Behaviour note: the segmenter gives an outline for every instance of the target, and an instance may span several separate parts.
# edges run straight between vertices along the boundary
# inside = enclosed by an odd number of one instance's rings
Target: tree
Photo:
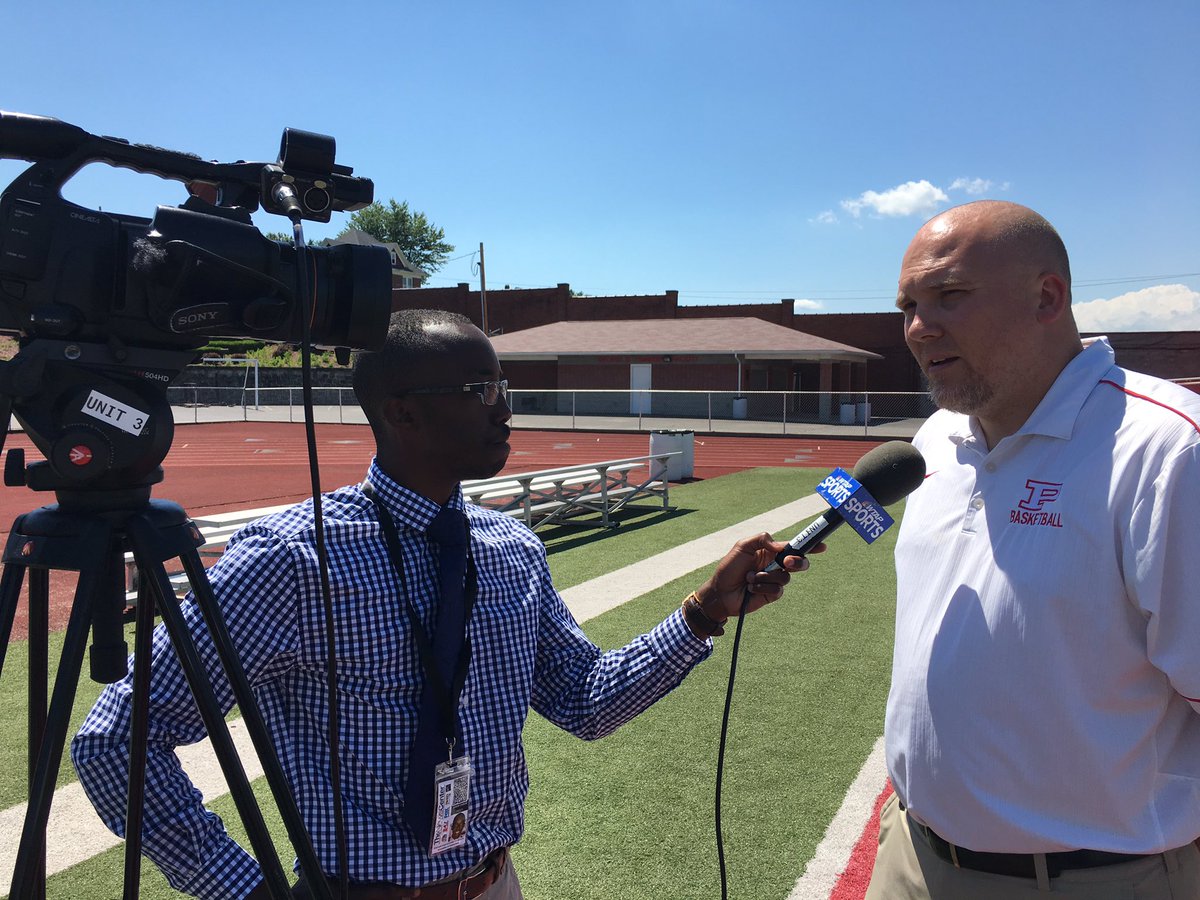
[[[399,203],[394,199],[390,199],[387,207],[377,201],[351,214],[348,227],[342,231],[339,237],[351,228],[358,229],[386,243],[394,243],[399,246],[410,263],[428,273],[438,270],[456,247],[444,241],[444,229],[433,225],[422,212],[410,211],[407,202]]]

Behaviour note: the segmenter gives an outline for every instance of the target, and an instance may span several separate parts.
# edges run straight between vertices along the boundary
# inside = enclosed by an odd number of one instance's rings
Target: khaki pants
[[[510,857],[506,866],[499,879],[481,896],[479,900],[523,900],[523,896],[511,857]]]
[[[1016,878],[958,868],[936,856],[920,836],[913,836],[895,795],[890,796],[880,812],[880,846],[865,900],[1019,900],[1042,897],[1047,893],[1090,900],[1200,900],[1200,852],[1194,844],[1137,861],[1097,868],[1065,871],[1040,887],[1037,879]]]

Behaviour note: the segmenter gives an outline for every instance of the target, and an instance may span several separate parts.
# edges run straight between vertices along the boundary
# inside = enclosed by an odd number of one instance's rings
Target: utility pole
[[[482,330],[485,335],[489,334],[486,299],[486,281],[484,261],[484,246],[482,241],[479,245],[479,269],[481,288],[481,314]]]

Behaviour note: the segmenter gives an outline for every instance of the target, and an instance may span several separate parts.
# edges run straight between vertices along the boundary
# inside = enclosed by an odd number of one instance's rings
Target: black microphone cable
[[[924,458],[911,444],[903,441],[891,441],[873,448],[856,463],[852,477],[864,487],[880,507],[890,506],[916,489],[924,480],[926,469]],[[715,794],[715,827],[722,900],[728,899],[728,879],[722,830],[722,796],[724,761],[728,729],[742,629],[752,592],[747,587],[739,610],[731,654],[730,670],[719,741]],[[845,518],[837,508],[830,508],[806,527],[765,567],[766,571],[782,567],[786,556],[803,556],[823,542],[824,538],[844,522]]]
[[[336,632],[330,582],[327,550],[325,545],[319,467],[316,444],[311,365],[311,321],[316,305],[312,296],[308,269],[311,258],[304,240],[300,209],[290,185],[278,185],[276,198],[288,207],[295,237],[297,294],[300,306],[302,391],[314,518],[314,530],[324,616],[328,664],[327,675],[327,702],[329,706],[328,737],[330,752],[330,776],[340,897],[349,896],[349,861],[341,781],[340,740],[340,711],[337,690]],[[313,890],[324,888],[323,873],[304,873]]]
[[[716,843],[721,884],[721,900],[727,900],[728,883],[723,841],[721,816],[724,761],[728,729],[739,649],[745,616],[752,593],[747,589],[744,594],[741,608],[737,615],[737,621],[731,653],[730,670],[720,732],[715,791],[715,819]]]

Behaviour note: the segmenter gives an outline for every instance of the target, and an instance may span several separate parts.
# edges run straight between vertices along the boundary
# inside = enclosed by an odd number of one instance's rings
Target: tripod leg
[[[332,900],[332,895],[324,878],[320,876],[322,869],[278,758],[275,747],[249,685],[198,553],[192,546],[180,555],[194,596],[203,615],[229,679],[231,687],[264,770],[269,785],[300,863],[301,871],[309,875],[309,888],[315,900]]]
[[[128,780],[125,837],[124,900],[137,900],[140,881],[145,771],[148,737],[148,712],[155,602],[151,593],[146,587],[144,578],[140,578],[137,596],[133,683],[130,735],[130,754]]]
[[[11,896],[25,898],[45,896],[37,893],[38,887],[44,880],[44,839],[67,730],[87,642],[90,619],[90,601],[98,584],[94,574],[81,572],[67,629],[46,723],[37,755],[37,762],[30,790],[29,803],[12,880]]]
[[[28,735],[29,757],[28,787],[32,796],[35,783],[35,759],[40,755],[47,719],[47,690],[49,674],[48,640],[49,630],[49,571],[35,567],[29,571],[29,593],[28,642],[29,664],[28,703]],[[37,869],[38,877],[34,897],[41,898],[45,897],[46,843],[44,830],[37,851]]]
[[[5,563],[3,573],[0,577],[0,674],[2,674],[7,649],[12,633],[16,610],[18,605],[26,567],[15,563]]]
[[[205,725],[206,729],[272,896],[276,900],[287,900],[291,895],[289,885],[218,704],[202,660],[191,638],[162,563],[149,549],[157,543],[153,528],[143,517],[130,519],[128,535],[138,568],[155,597],[163,621]]]
[[[27,648],[28,652],[27,719],[27,786],[32,792],[36,771],[36,763],[42,742],[46,716],[48,670],[48,574],[45,570],[33,569],[30,576],[29,614]],[[0,672],[11,636],[26,566],[8,562],[0,579]],[[38,879],[32,890],[31,900],[45,897],[45,836],[36,851]]]

